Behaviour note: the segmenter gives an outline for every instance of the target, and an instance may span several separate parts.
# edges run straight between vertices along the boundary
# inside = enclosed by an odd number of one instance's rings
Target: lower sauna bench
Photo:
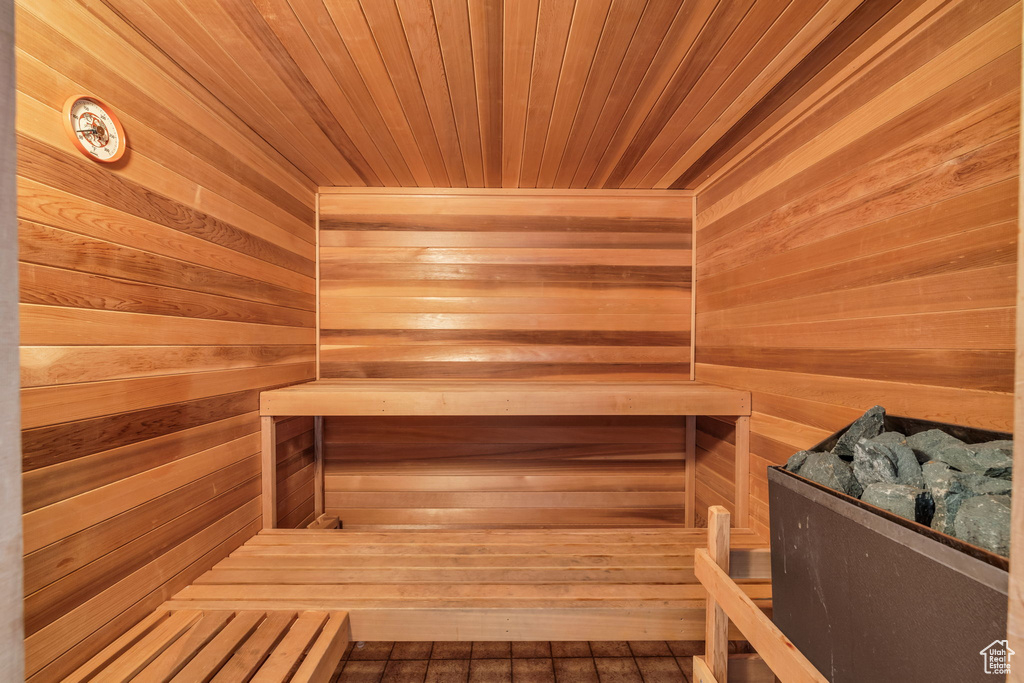
[[[706,594],[694,575],[694,549],[707,545],[707,529],[656,528],[621,530],[354,531],[265,529],[167,602],[163,609],[250,613],[293,613],[307,611],[348,615],[348,638],[357,641],[433,641],[704,640]],[[770,605],[770,580],[748,581],[745,576],[768,576],[769,557],[763,541],[750,530],[737,529],[732,533],[731,574],[759,607]]]
[[[349,641],[348,616],[343,612],[276,610],[159,609],[142,621],[65,680],[75,682],[117,683],[131,681],[137,683],[158,681],[235,683],[242,680],[257,683],[326,683],[331,680],[336,665]]]

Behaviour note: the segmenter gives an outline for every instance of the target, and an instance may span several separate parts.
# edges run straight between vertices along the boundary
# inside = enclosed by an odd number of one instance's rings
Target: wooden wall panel
[[[753,391],[750,476],[751,514],[755,529],[767,533],[766,468],[817,442],[877,403],[897,414],[1009,431],[1012,405],[1020,67],[1020,5],[1008,1],[979,3],[964,0],[931,4],[914,10],[887,32],[871,33],[872,41],[855,41],[835,58],[843,79],[823,84],[788,106],[790,118],[758,137],[697,192],[696,378]],[[728,465],[732,424],[703,418],[698,425],[698,511],[708,504],[731,504],[732,479]]]
[[[276,432],[277,442],[277,480],[278,528],[304,528],[315,518],[314,511],[314,418],[310,416],[283,419],[278,421]]]
[[[691,251],[690,244],[691,197],[684,193],[495,194],[481,193],[370,194],[338,191],[320,196],[320,363],[322,377],[563,379],[689,377]]]
[[[689,378],[691,262],[690,240],[691,198],[687,193],[613,192],[370,192],[326,190],[320,195],[320,368],[322,378],[350,377],[568,380]],[[326,419],[326,508],[347,526],[647,525],[682,522],[684,420],[529,418],[507,419]]]
[[[685,495],[684,448],[686,418],[530,417],[484,418],[325,418],[326,512],[339,516],[346,528],[398,526],[402,527],[641,526],[683,523]]]
[[[314,185],[190,77],[100,2],[18,2],[18,222],[21,292],[22,465],[27,673],[32,681],[58,680],[259,529],[260,517],[258,391],[314,377],[315,306]],[[123,121],[131,148],[121,162],[106,167],[83,159],[65,137],[59,114],[65,98],[83,91],[105,100]],[[282,479],[290,494],[285,517],[298,525],[311,513],[307,421],[296,420],[282,431]]]

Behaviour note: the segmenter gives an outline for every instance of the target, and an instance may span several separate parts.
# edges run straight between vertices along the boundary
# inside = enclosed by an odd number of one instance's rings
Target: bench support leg
[[[261,433],[262,503],[263,529],[276,528],[277,522],[277,507],[276,503],[277,483],[276,432],[275,418],[271,416],[262,416],[261,421]]]
[[[685,481],[685,507],[684,512],[685,526],[692,529],[695,525],[695,518],[696,496],[695,490],[696,478],[696,416],[690,415],[685,418],[685,467],[684,471]]]
[[[750,416],[740,416],[736,418],[735,435],[735,470],[734,503],[735,519],[734,524],[736,528],[749,528],[749,476],[750,432]]]
[[[314,420],[315,465],[314,468],[314,493],[315,513],[316,519],[324,514],[325,502],[324,498],[325,494],[324,463],[324,418],[317,415]]]
[[[727,681],[729,620],[724,611],[709,593],[706,608],[706,628],[705,661],[714,679],[720,682]],[[708,552],[711,560],[728,573],[730,558],[729,548],[730,544],[730,513],[722,506],[711,506],[708,511]]]

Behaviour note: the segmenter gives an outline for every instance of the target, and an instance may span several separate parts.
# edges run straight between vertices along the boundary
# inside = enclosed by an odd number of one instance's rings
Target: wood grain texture
[[[684,464],[685,418],[561,417],[512,417],[490,418],[446,417],[336,418],[325,418],[326,510],[341,517],[345,527],[405,526],[412,527],[541,525],[545,526],[678,524],[683,521],[686,476]]]
[[[104,0],[315,183],[325,186],[545,188],[694,187],[680,180],[697,178],[785,104],[788,97],[829,65],[833,56],[890,10],[893,2],[867,3],[845,0],[774,3],[696,1],[570,0],[413,0],[352,2],[276,0],[190,0],[144,5],[128,0]],[[205,153],[214,143],[203,139]]]
[[[18,2],[17,58],[23,75],[18,84],[18,240],[21,258],[23,450],[22,462],[27,676],[36,682],[62,679],[257,530],[259,517],[258,396],[261,389],[312,378],[315,345],[314,184],[303,170],[292,165],[224,105],[102,2]],[[125,123],[131,149],[119,163],[109,167],[88,162],[70,146],[61,128],[60,107],[68,92],[86,91],[108,102]],[[304,421],[283,429],[282,482],[294,501],[311,482],[302,473]],[[144,677],[171,663],[154,655],[129,667]],[[304,497],[283,515],[303,513]]]
[[[1021,531],[1024,527],[1024,501],[1021,496],[1022,484],[1018,481],[1014,486],[1016,495],[1012,501],[1011,526],[1011,564],[1009,574],[1007,628],[1007,644],[1011,649],[1024,643],[1024,554],[1024,542]],[[1014,382],[1013,431],[1015,440],[1024,438],[1024,317],[1017,316],[1016,345],[1014,361]],[[1015,302],[1019,311],[1024,303],[1024,266],[1024,203],[1018,205],[1017,255],[1016,278],[1018,285]],[[1024,682],[1024,673],[1018,668],[1007,675],[1007,680],[1016,683]],[[1018,196],[1024,196],[1024,174],[1019,174],[1017,180]],[[1024,448],[1014,452],[1014,462],[1024,461]],[[1024,72],[1021,76],[1022,113],[1024,111]],[[1024,159],[1024,137],[1020,137],[1020,156]]]
[[[277,481],[277,509],[278,528],[299,528],[314,511],[313,498],[315,493],[313,472],[315,459],[314,417],[297,417],[278,421],[276,429]]]
[[[673,633],[690,640],[703,637],[705,594],[693,574],[694,550],[707,542],[704,531],[678,529],[536,529],[456,531],[265,530],[166,604],[169,609],[284,611],[305,600],[315,610],[336,611],[346,601],[353,639],[378,639],[388,633],[405,640],[444,638],[451,640],[533,640],[565,637],[571,640],[664,637]],[[733,554],[744,555],[764,543],[750,531],[738,530],[732,536]],[[770,597],[770,586],[763,578],[744,582],[743,592],[762,606]]]
[[[692,200],[684,194],[645,198],[604,193],[590,197],[523,194],[515,195],[477,193],[361,194],[355,192],[320,195],[321,378],[444,378],[573,379],[687,377],[690,321],[691,255],[688,247]]]
[[[948,2],[927,9],[904,3],[872,22],[859,10],[860,37],[847,36],[831,67],[806,80],[768,129],[753,126],[736,153],[697,191],[696,379],[752,390],[749,486],[752,528],[768,532],[765,468],[822,439],[877,403],[894,414],[1007,430],[1011,425],[1017,220],[1020,6],[1012,3]],[[737,483],[730,467],[735,427],[729,419],[700,418],[697,439],[697,514],[711,504],[732,508]]]
[[[286,680],[307,683],[327,683],[349,640],[350,627],[345,612],[285,611],[278,612],[221,610],[209,611],[158,609],[70,675],[66,680],[74,683],[91,680],[118,681],[219,681],[248,680],[276,683]]]
[[[653,195],[438,192],[359,194],[338,189],[320,193],[321,374],[322,378],[595,382],[689,379],[690,197],[683,195]],[[344,526],[650,525],[682,522],[684,497],[684,419],[501,417],[491,421],[461,418],[325,418],[326,512],[340,517]],[[521,145],[524,131],[544,130],[562,53],[540,43],[531,71],[550,88],[530,93],[531,107],[512,111],[506,98],[505,125],[514,125]],[[559,3],[540,2],[541,30],[565,41],[569,15]],[[523,164],[504,165],[504,174],[538,176],[544,148],[526,146]],[[531,31],[537,4],[505,10]],[[514,68],[529,73],[532,41],[524,53],[504,56],[525,61]],[[399,409],[396,396],[384,400]]]

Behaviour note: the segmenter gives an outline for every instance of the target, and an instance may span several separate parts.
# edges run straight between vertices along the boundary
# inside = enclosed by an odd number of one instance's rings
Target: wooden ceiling
[[[692,187],[728,151],[779,108],[782,93],[795,91],[827,63],[828,52],[845,46],[895,3],[891,0],[803,0],[413,0],[102,0],[180,65],[318,185],[359,186],[643,188]]]

